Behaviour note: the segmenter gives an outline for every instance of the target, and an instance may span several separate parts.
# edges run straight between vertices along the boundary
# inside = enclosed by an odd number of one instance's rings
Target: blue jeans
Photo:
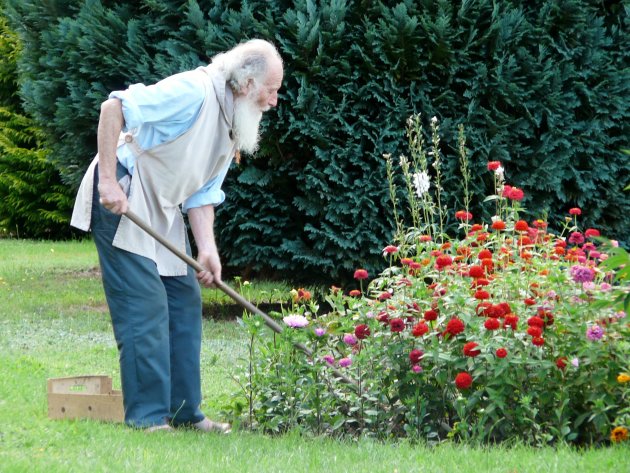
[[[103,283],[119,353],[125,421],[128,425],[142,428],[165,423],[169,420],[175,425],[199,422],[205,417],[200,409],[201,399],[200,373],[201,325],[201,298],[199,285],[194,270],[190,267],[185,277],[163,277],[158,274],[156,264],[150,259],[113,247],[112,242],[121,217],[112,213],[98,203],[98,166],[95,179],[92,213],[92,233],[98,251]],[[117,170],[118,180],[128,172],[119,164]],[[187,239],[187,253],[191,255],[190,246]]]

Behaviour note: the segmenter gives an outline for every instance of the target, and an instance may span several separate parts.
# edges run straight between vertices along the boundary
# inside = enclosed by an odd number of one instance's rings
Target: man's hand
[[[99,180],[98,189],[100,197],[99,202],[103,206],[110,211],[118,215],[124,214],[128,209],[128,202],[127,197],[118,182],[110,179],[103,180]]]
[[[212,252],[208,253],[198,253],[197,261],[208,271],[197,272],[197,278],[204,287],[215,287],[215,283],[221,281],[221,264],[219,256],[217,252]]]

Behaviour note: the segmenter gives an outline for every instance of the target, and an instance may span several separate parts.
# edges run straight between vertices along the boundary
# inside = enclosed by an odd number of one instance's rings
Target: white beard
[[[247,97],[237,98],[234,105],[233,130],[238,149],[252,155],[258,150],[259,134],[259,126],[262,116],[262,112],[254,100],[248,96]],[[255,93],[250,95],[256,96]]]

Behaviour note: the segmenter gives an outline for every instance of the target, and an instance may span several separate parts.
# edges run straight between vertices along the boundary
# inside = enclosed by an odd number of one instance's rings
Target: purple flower
[[[352,360],[348,357],[345,357],[339,360],[339,365],[342,367],[348,367],[352,364]]]
[[[294,328],[301,328],[306,326],[309,323],[305,316],[293,314],[287,316],[283,318],[284,323],[288,326]]]
[[[571,276],[575,282],[580,283],[590,282],[594,280],[595,273],[593,269],[586,266],[574,265],[570,269]]]
[[[594,325],[587,328],[586,335],[589,340],[592,341],[600,340],[603,336],[604,334],[604,330],[598,325]]]
[[[419,365],[417,364],[412,366],[412,371],[415,373],[419,373],[423,371],[423,368]]]
[[[314,332],[317,337],[321,337],[322,336],[326,333],[326,329],[319,327],[314,329]]]
[[[348,345],[354,346],[355,345],[358,343],[358,340],[355,335],[351,334],[345,334],[343,338],[344,343],[345,343]]]
[[[333,356],[331,355],[324,355],[322,359],[329,365],[331,366],[335,364],[335,360]]]

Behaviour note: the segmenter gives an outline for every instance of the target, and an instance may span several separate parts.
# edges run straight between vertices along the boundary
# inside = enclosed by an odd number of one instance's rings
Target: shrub
[[[98,107],[109,91],[139,81],[147,83],[208,61],[214,54],[246,38],[260,37],[276,41],[285,60],[286,74],[278,108],[265,117],[261,152],[227,177],[228,200],[217,212],[217,234],[226,264],[307,279],[346,279],[359,263],[374,272],[383,268],[376,248],[391,237],[393,224],[381,154],[390,151],[395,157],[405,149],[404,118],[413,112],[439,116],[443,130],[442,151],[450,153],[457,148],[457,121],[461,116],[468,131],[471,175],[480,175],[487,161],[502,160],[525,191],[525,204],[531,209],[544,209],[556,220],[572,207],[583,207],[585,223],[621,240],[627,238],[628,200],[620,194],[619,176],[628,175],[628,160],[619,151],[628,138],[628,56],[630,49],[626,14],[621,1],[599,2],[571,0],[559,6],[557,1],[461,1],[338,2],[274,1],[223,2],[194,0],[28,2],[8,0],[10,15],[24,40],[22,92],[28,111],[47,127],[54,144],[54,160],[63,164],[64,179],[76,184],[94,154]],[[443,204],[453,211],[461,207],[456,163],[443,162]],[[472,180],[473,212],[487,220],[490,216],[480,203],[490,181]],[[454,232],[457,224],[450,213],[445,225]]]
[[[458,211],[460,232],[456,239],[440,231],[439,186],[435,179],[425,184],[417,177],[428,164],[439,171],[438,155],[429,163],[419,141],[413,141],[412,159],[402,158],[404,181],[411,182],[409,203],[415,224],[401,223],[396,240],[382,251],[389,266],[364,288],[365,271],[357,271],[353,297],[336,288],[326,298],[331,308],[321,315],[313,300],[287,308],[282,315],[302,316],[308,324],[301,328],[288,328],[271,340],[260,334],[261,323],[256,317],[245,319],[252,336],[252,350],[243,391],[251,408],[245,418],[253,427],[274,432],[297,428],[308,432],[383,437],[406,437],[436,441],[447,438],[477,442],[517,440],[538,445],[558,442],[591,443],[623,440],[629,423],[630,367],[628,360],[630,326],[618,295],[628,294],[627,281],[615,282],[612,268],[599,266],[614,249],[614,242],[597,245],[598,230],[581,228],[581,208],[572,208],[554,232],[546,219],[523,220],[522,193],[504,180],[509,171],[497,161],[488,164],[496,192],[485,202],[495,216],[489,221],[475,220],[466,208]],[[332,365],[357,384],[345,384],[334,376]],[[314,353],[308,357],[294,349],[294,343],[302,343]],[[432,128],[433,142],[439,141],[439,126],[434,120]],[[414,136],[417,120],[410,119],[409,134]],[[467,156],[462,146],[461,166],[465,171]]]

